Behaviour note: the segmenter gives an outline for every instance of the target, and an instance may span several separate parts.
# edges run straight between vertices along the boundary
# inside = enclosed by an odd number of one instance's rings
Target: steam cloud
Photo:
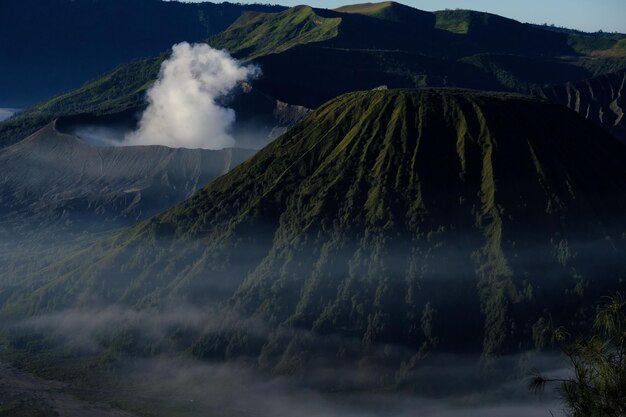
[[[254,66],[243,66],[226,52],[214,49],[205,44],[191,44],[184,42],[173,46],[171,58],[163,62],[159,78],[148,93],[148,106],[142,116],[137,130],[127,135],[124,141],[124,145],[163,145],[171,147],[218,149],[234,146],[235,141],[229,132],[235,120],[235,110],[220,106],[216,100],[232,91],[240,82],[259,76],[260,70]]]

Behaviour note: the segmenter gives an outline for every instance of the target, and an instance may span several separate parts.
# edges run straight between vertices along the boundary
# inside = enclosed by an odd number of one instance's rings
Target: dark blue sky
[[[561,26],[587,31],[595,31],[600,30],[626,33],[626,0],[397,0],[397,1],[420,9],[433,11],[448,8],[460,8],[485,11],[516,19],[524,22],[539,23],[551,23]],[[341,5],[365,2],[361,0],[259,0],[255,1],[245,0],[238,0],[245,3],[275,3],[290,6],[301,4],[307,4],[315,7],[334,8]]]

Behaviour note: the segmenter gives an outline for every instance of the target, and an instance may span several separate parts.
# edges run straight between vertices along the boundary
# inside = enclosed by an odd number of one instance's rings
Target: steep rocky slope
[[[626,144],[626,118],[623,114],[626,110],[626,69],[618,72],[603,75],[584,81],[546,88],[538,92],[540,96],[557,103],[562,104],[574,110],[590,120],[603,127]]]

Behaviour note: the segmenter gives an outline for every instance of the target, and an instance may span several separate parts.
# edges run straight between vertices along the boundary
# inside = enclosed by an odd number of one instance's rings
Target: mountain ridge
[[[390,88],[450,87],[530,93],[550,85],[562,84],[621,69],[626,66],[626,57],[596,54],[619,43],[619,35],[607,38],[595,35],[557,31],[496,16],[486,17],[477,12],[459,11],[425,12],[406,6],[392,6],[391,11],[401,7],[400,19],[375,17],[366,14],[348,13],[303,6],[270,13],[248,13],[238,19],[225,31],[208,38],[207,42],[214,47],[229,49],[236,58],[261,65],[264,75],[254,82],[256,87],[281,101],[313,108],[343,93],[386,86]],[[19,140],[50,121],[50,117],[72,114],[77,107],[83,111],[115,112],[134,105],[141,105],[145,91],[157,77],[159,64],[166,58],[165,54],[158,57],[139,61],[125,65],[75,91],[43,103],[0,125],[0,147]],[[477,22],[467,34],[445,29],[471,18]],[[281,42],[270,41],[269,33]],[[357,75],[353,70],[357,66],[361,69]]]

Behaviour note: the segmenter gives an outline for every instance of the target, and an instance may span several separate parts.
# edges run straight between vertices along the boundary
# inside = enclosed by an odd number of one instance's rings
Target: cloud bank
[[[254,66],[243,66],[226,52],[212,48],[205,44],[190,45],[187,41],[173,46],[171,58],[163,62],[159,78],[148,92],[148,106],[141,118],[138,129],[125,137],[123,145],[162,145],[173,147],[220,149],[235,146],[235,139],[229,134],[236,117],[234,110],[220,106],[216,100],[231,92],[240,82],[259,76],[260,70]]]
[[[17,111],[18,110],[7,108],[0,108],[0,122],[5,120],[9,118],[14,115]]]

